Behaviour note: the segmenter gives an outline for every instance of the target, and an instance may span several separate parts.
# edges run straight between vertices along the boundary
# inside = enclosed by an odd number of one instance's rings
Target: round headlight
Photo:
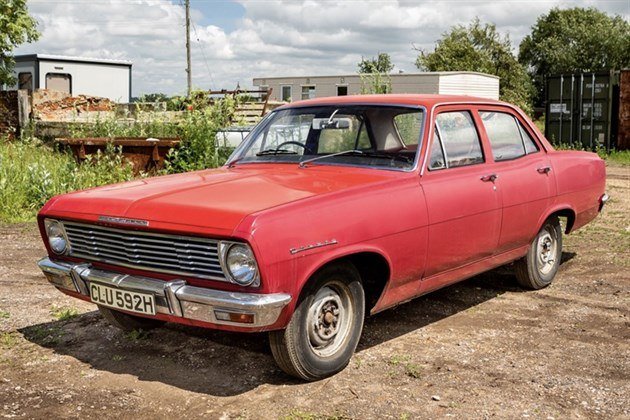
[[[225,265],[232,280],[240,285],[246,286],[251,284],[256,280],[257,274],[257,268],[255,259],[251,250],[248,246],[237,244],[230,247],[227,252]]]
[[[46,228],[49,244],[52,251],[58,254],[61,254],[65,252],[67,248],[67,242],[64,231],[62,225],[58,221],[52,220],[45,220]]]

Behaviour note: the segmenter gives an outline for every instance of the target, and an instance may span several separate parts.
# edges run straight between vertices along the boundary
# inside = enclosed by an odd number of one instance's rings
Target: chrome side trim
[[[338,241],[335,239],[330,239],[332,240],[328,240],[321,242],[319,242],[314,244],[310,244],[298,247],[292,248],[289,251],[291,255],[298,254],[296,253],[302,252],[313,249],[338,244]]]
[[[49,281],[57,288],[71,291],[89,297],[89,287],[92,282],[120,289],[150,294],[155,297],[156,312],[177,317],[224,325],[232,325],[248,328],[258,328],[268,326],[276,322],[282,311],[291,300],[292,296],[282,293],[264,294],[229,292],[187,285],[184,280],[175,280],[168,282],[153,278],[136,276],[95,268],[88,264],[77,264],[65,262],[55,262],[46,257],[39,261],[38,265]],[[254,316],[254,322],[247,324],[216,319],[215,310],[250,314]]]

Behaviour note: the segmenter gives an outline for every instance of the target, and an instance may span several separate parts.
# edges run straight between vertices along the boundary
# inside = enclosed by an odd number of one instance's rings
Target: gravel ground
[[[172,325],[146,334],[127,334],[108,326],[92,305],[64,296],[47,283],[35,265],[44,252],[34,223],[0,226],[0,416],[8,418],[163,418],[184,417],[231,418],[470,418],[630,418],[630,167],[609,166],[608,192],[612,198],[603,214],[591,225],[565,238],[563,263],[553,285],[539,292],[519,290],[509,268],[490,272],[423,297],[367,320],[360,347],[346,370],[331,378],[314,383],[301,383],[285,376],[274,364],[265,335],[242,335]]]

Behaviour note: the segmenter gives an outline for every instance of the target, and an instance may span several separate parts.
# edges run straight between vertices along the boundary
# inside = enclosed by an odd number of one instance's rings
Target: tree
[[[394,66],[391,62],[391,56],[387,53],[378,53],[377,57],[373,57],[368,59],[362,57],[361,61],[358,65],[359,71],[360,74],[373,73],[389,73],[393,70]]]
[[[361,92],[364,94],[382,94],[391,93],[391,78],[389,75],[394,66],[391,62],[391,58],[389,54],[385,53],[378,53],[377,57],[373,57],[368,59],[362,57],[361,61],[358,65],[361,82]]]
[[[594,8],[579,8],[563,9],[553,8],[548,14],[540,16],[532,29],[532,33],[522,40],[519,50],[519,61],[528,67],[540,95],[544,87],[544,77],[549,74],[562,73],[590,72],[613,69],[621,69],[630,66],[630,24],[621,15],[612,17]]]
[[[530,114],[533,107],[531,103],[533,88],[531,80],[524,66],[520,64],[512,52],[512,47],[508,36],[502,37],[497,31],[495,25],[491,24],[482,25],[477,17],[468,27],[458,25],[453,27],[438,40],[434,51],[429,53],[421,50],[416,62],[417,68],[427,71],[469,71],[482,72],[500,77],[500,99],[517,105]]]
[[[29,15],[26,5],[26,0],[0,0],[0,85],[4,84],[11,85],[15,83],[15,79],[12,72],[15,63],[12,54],[13,50],[18,46],[26,42],[30,43],[37,40],[40,34],[37,30],[37,21]]]

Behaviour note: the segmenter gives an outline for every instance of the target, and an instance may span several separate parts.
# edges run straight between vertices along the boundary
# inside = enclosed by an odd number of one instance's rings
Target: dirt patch
[[[426,296],[368,319],[357,354],[344,372],[320,382],[305,384],[286,377],[274,364],[265,335],[233,334],[174,325],[146,334],[126,334],[108,326],[91,305],[64,296],[48,285],[34,263],[45,253],[34,224],[0,225],[0,414],[6,417],[127,418],[207,417],[212,418],[390,418],[446,417],[621,418],[630,417],[630,181],[628,167],[609,167],[608,192],[612,197],[603,214],[591,225],[565,238],[563,263],[552,287],[529,293],[518,288],[509,269],[497,270]]]

